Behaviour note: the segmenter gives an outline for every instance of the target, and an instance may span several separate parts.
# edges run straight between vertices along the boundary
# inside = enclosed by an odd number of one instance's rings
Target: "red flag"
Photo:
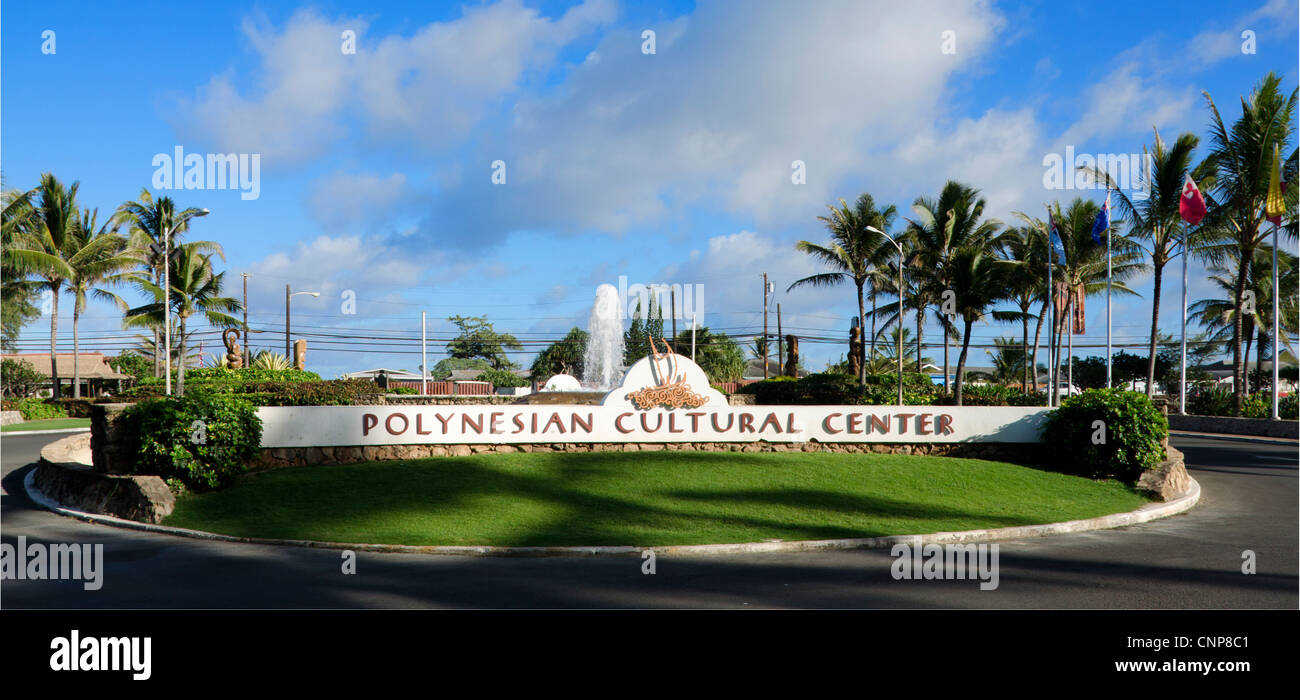
[[[1205,201],[1199,190],[1188,173],[1185,177],[1185,182],[1180,199],[1180,216],[1188,223],[1194,225],[1198,224],[1206,214],[1207,210]]]

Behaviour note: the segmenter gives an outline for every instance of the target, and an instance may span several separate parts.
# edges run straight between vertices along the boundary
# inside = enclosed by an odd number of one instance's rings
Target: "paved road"
[[[0,498],[0,539],[12,545],[21,534],[29,541],[104,543],[106,564],[102,590],[86,592],[79,582],[7,581],[0,585],[0,607],[13,608],[422,608],[430,607],[571,608],[745,607],[850,608],[1298,608],[1297,446],[1175,437],[1203,491],[1201,504],[1190,513],[1129,528],[1001,543],[1000,586],[994,591],[980,591],[976,581],[895,581],[889,573],[893,559],[886,550],[658,559],[656,575],[642,575],[640,558],[517,559],[359,553],[357,575],[342,575],[340,551],[208,542],[88,524],[40,510],[25,495],[20,484],[43,444],[59,436],[9,436],[2,440],[3,494]],[[1257,574],[1241,573],[1243,550],[1256,552]]]

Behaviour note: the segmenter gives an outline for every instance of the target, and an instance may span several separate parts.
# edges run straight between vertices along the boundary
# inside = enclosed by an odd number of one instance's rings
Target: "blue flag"
[[[1058,228],[1053,215],[1049,212],[1050,241],[1054,256],[1054,261],[1059,264],[1065,264],[1066,258]]]
[[[1108,187],[1106,200],[1098,214],[1092,229],[1092,237],[1095,243],[1099,245],[1104,244],[1099,235],[1108,229],[1110,224],[1110,213],[1109,208],[1110,194],[1110,190]]]

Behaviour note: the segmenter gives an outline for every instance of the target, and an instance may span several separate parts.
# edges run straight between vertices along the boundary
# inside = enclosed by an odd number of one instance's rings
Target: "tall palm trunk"
[[[949,334],[946,322],[941,319],[940,323],[941,331],[943,335],[944,343],[944,385],[946,391],[950,390],[949,385],[950,368],[949,361]]]
[[[177,340],[178,344],[179,356],[181,360],[177,365],[177,392],[179,397],[184,397],[184,385],[185,375],[184,358],[186,357],[185,340],[185,335],[186,321],[185,316],[181,315],[179,319],[179,336]]]
[[[955,397],[957,406],[962,406],[963,386],[963,375],[968,353],[970,333],[973,323],[973,319],[965,319],[964,327],[962,345],[958,360],[957,369],[957,374],[955,380]]]
[[[74,298],[73,334],[74,338],[73,367],[73,398],[80,398],[79,349],[79,321],[80,311]]]
[[[57,359],[57,339],[59,291],[57,285],[51,285],[52,298],[51,329],[50,341],[52,396],[55,400],[61,397],[60,382]]]
[[[1161,297],[1163,264],[1156,262],[1153,266],[1154,286],[1152,308],[1146,388],[1146,394],[1148,398],[1153,395],[1156,358],[1156,351],[1159,311]]]
[[[923,323],[924,319],[923,315],[924,309],[924,305],[917,309],[917,336],[916,359],[916,368],[918,372],[922,371],[922,357]],[[901,337],[902,321],[901,317],[899,323]]]
[[[857,299],[859,310],[859,327],[864,333],[866,329],[865,322],[865,310],[863,290],[863,286],[864,280],[856,280],[857,292]],[[866,362],[866,343],[860,343],[858,348],[859,358],[859,380],[860,388],[865,389],[865,379],[867,371]],[[874,348],[874,331],[872,338],[873,350]]]
[[[1243,321],[1243,338],[1245,338],[1243,356],[1243,373],[1245,389],[1244,394],[1248,397],[1252,392],[1252,388],[1250,384],[1250,375],[1248,365],[1251,350],[1254,345],[1255,331],[1255,325],[1252,318],[1248,318]]]
[[[161,346],[160,330],[155,326],[153,329],[154,369],[154,378],[161,378],[163,373],[163,360]],[[162,277],[156,265],[153,270],[154,284],[161,288]]]
[[[872,319],[870,355],[874,358],[876,353],[876,346],[877,292],[873,282],[870,297],[872,308]]]
[[[1242,346],[1243,334],[1243,319],[1242,306],[1249,268],[1249,258],[1243,250],[1234,291],[1235,310],[1233,324],[1233,364],[1235,415],[1240,416],[1243,409],[1245,384],[1244,379]]]
[[[1037,367],[1037,357],[1040,346],[1040,335],[1046,313],[1047,305],[1046,299],[1041,308],[1035,325],[1034,344],[1033,356],[1030,362],[1031,367],[1030,370],[1031,374],[1033,391],[1037,392],[1038,386],[1036,365]]]
[[[1028,391],[1030,367],[1029,362],[1028,339],[1028,306],[1022,306],[1022,356],[1021,360],[1023,366],[1021,386],[1022,393]]]

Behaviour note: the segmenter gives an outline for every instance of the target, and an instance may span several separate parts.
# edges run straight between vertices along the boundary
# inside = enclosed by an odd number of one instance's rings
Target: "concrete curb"
[[[47,434],[73,433],[90,432],[90,427],[72,428],[48,430],[24,431],[0,431],[0,436],[44,435]]]
[[[1205,433],[1190,431],[1170,430],[1170,439],[1175,437],[1240,442],[1273,445],[1289,446],[1296,447],[1300,442],[1296,439],[1260,436],[1237,435],[1216,433]]]
[[[1188,493],[1168,502],[1147,504],[1131,512],[1112,514],[1095,518],[1037,525],[916,535],[899,535],[865,538],[645,547],[628,546],[510,547],[488,546],[424,546],[326,542],[228,536],[214,533],[156,525],[69,509],[49,499],[34,486],[34,470],[24,478],[25,489],[34,502],[58,514],[88,522],[148,532],[215,541],[389,553],[476,556],[525,557],[545,557],[638,556],[648,549],[660,556],[698,556],[885,548],[898,544],[938,544],[975,543],[1056,535],[1130,526],[1183,513],[1195,506],[1201,495],[1200,484],[1191,478]]]

